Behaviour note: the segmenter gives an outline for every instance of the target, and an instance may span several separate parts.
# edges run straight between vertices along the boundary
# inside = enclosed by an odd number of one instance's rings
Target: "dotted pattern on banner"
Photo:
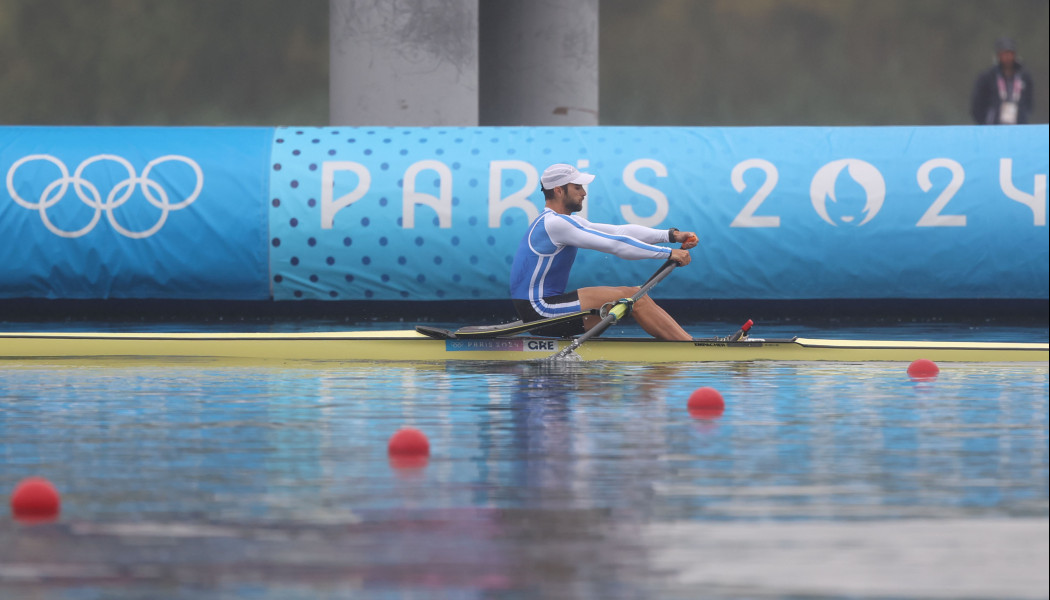
[[[627,191],[619,175],[624,163],[642,153],[648,156],[668,154],[669,150],[655,143],[654,137],[635,129],[569,128],[277,128],[274,135],[270,176],[270,264],[274,299],[371,300],[424,300],[503,299],[508,297],[508,278],[513,255],[531,219],[528,211],[514,207],[501,212],[497,226],[490,227],[489,185],[499,185],[499,199],[517,192],[527,195],[537,215],[544,205],[537,178],[544,167],[555,162],[571,162],[602,176],[589,186],[589,198],[621,197],[640,214],[653,210],[649,201]],[[445,215],[425,203],[404,207],[405,174],[425,160],[445,170],[445,179],[451,179],[450,212]],[[626,284],[641,276],[649,265],[629,265],[626,270],[639,273],[625,277],[623,261],[598,261],[581,253],[580,262],[587,270],[585,284],[606,280]],[[423,167],[413,179],[414,192],[440,198],[442,177],[436,169]],[[619,203],[603,202],[596,206],[588,205],[588,219],[624,223]],[[513,167],[502,170],[500,181],[489,184],[492,161],[515,161],[532,166],[535,181],[530,188],[526,172]],[[326,162],[332,166],[340,162],[356,162],[358,170],[335,169],[331,189],[326,196],[321,184]],[[324,205],[336,207],[331,228],[321,226]],[[405,228],[406,209],[415,223]]]
[[[278,128],[275,133],[272,155],[270,217],[271,273],[274,299],[372,300],[506,298],[506,276],[517,239],[506,231],[523,231],[528,222],[523,211],[508,212],[502,224],[509,229],[489,229],[487,218],[488,158],[492,151],[475,129],[368,128]],[[414,227],[404,228],[403,193],[405,172],[412,164],[426,160],[439,161],[451,173],[453,189],[450,222],[442,223],[437,211],[426,205],[414,206]],[[364,167],[366,180],[351,170],[336,170],[331,192],[326,198],[321,187],[324,162],[351,161]],[[322,228],[322,203],[332,204],[367,185],[365,194],[335,213],[331,228]],[[441,181],[437,170],[422,171],[415,180],[415,192],[440,196]],[[524,175],[506,185],[524,186]]]

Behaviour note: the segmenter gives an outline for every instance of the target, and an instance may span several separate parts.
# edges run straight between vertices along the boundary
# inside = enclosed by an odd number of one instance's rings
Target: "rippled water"
[[[300,363],[266,367],[220,366],[204,362],[158,365],[127,360],[0,364],[0,495],[28,475],[46,476],[62,492],[62,515],[54,523],[31,525],[0,519],[0,597],[23,598],[1045,598],[1048,594],[1048,365],[946,363],[935,380],[913,381],[902,363],[719,363],[668,365],[453,363]],[[385,449],[389,436],[405,425],[421,429],[432,443],[429,461],[408,469],[390,462]],[[722,414],[691,415],[685,405],[690,392],[702,386],[716,387],[727,401]]]

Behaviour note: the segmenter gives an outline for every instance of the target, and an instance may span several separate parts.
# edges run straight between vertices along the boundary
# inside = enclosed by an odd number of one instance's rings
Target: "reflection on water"
[[[573,598],[699,597],[784,597],[1047,597],[1048,366],[951,364],[933,381],[911,381],[903,364],[765,363],[626,365],[584,363],[308,364],[261,368],[194,364],[161,366],[128,362],[0,364],[0,487],[5,495],[26,475],[46,475],[63,494],[63,515],[55,524],[31,526],[0,519],[0,597],[50,598],[568,597]],[[399,427],[411,425],[428,434],[432,455],[424,468],[394,469],[386,455],[386,441]],[[717,419],[695,420],[684,406],[691,391],[702,386],[716,387],[726,399],[726,411]]]

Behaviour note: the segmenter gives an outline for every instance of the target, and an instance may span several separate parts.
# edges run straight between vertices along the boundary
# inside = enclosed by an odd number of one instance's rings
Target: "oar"
[[[521,321],[492,325],[482,325],[466,326],[453,330],[423,325],[415,325],[415,331],[436,339],[487,339],[505,337],[509,337],[522,332],[532,332],[536,330],[573,320],[582,320],[587,316],[601,314],[596,308],[560,316],[542,319],[525,323]]]
[[[486,325],[464,326],[452,332],[455,338],[486,338],[505,337],[524,332],[530,332],[554,325],[574,320],[582,320],[587,316],[600,314],[598,310],[592,309],[554,317],[527,322],[518,321],[494,325]]]
[[[647,280],[631,298],[618,301],[611,307],[605,317],[595,326],[573,341],[570,345],[548,358],[548,360],[555,360],[564,358],[571,354],[584,343],[590,339],[598,336],[629,313],[634,303],[643,297],[653,287],[669,274],[679,264],[672,260],[667,260],[654,275]]]

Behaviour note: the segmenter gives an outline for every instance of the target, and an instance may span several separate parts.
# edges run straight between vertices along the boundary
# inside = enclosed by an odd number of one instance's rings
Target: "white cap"
[[[568,164],[555,164],[546,168],[541,177],[541,184],[543,189],[550,190],[571,183],[582,185],[588,184],[594,180],[594,175],[581,172],[574,167]]]

